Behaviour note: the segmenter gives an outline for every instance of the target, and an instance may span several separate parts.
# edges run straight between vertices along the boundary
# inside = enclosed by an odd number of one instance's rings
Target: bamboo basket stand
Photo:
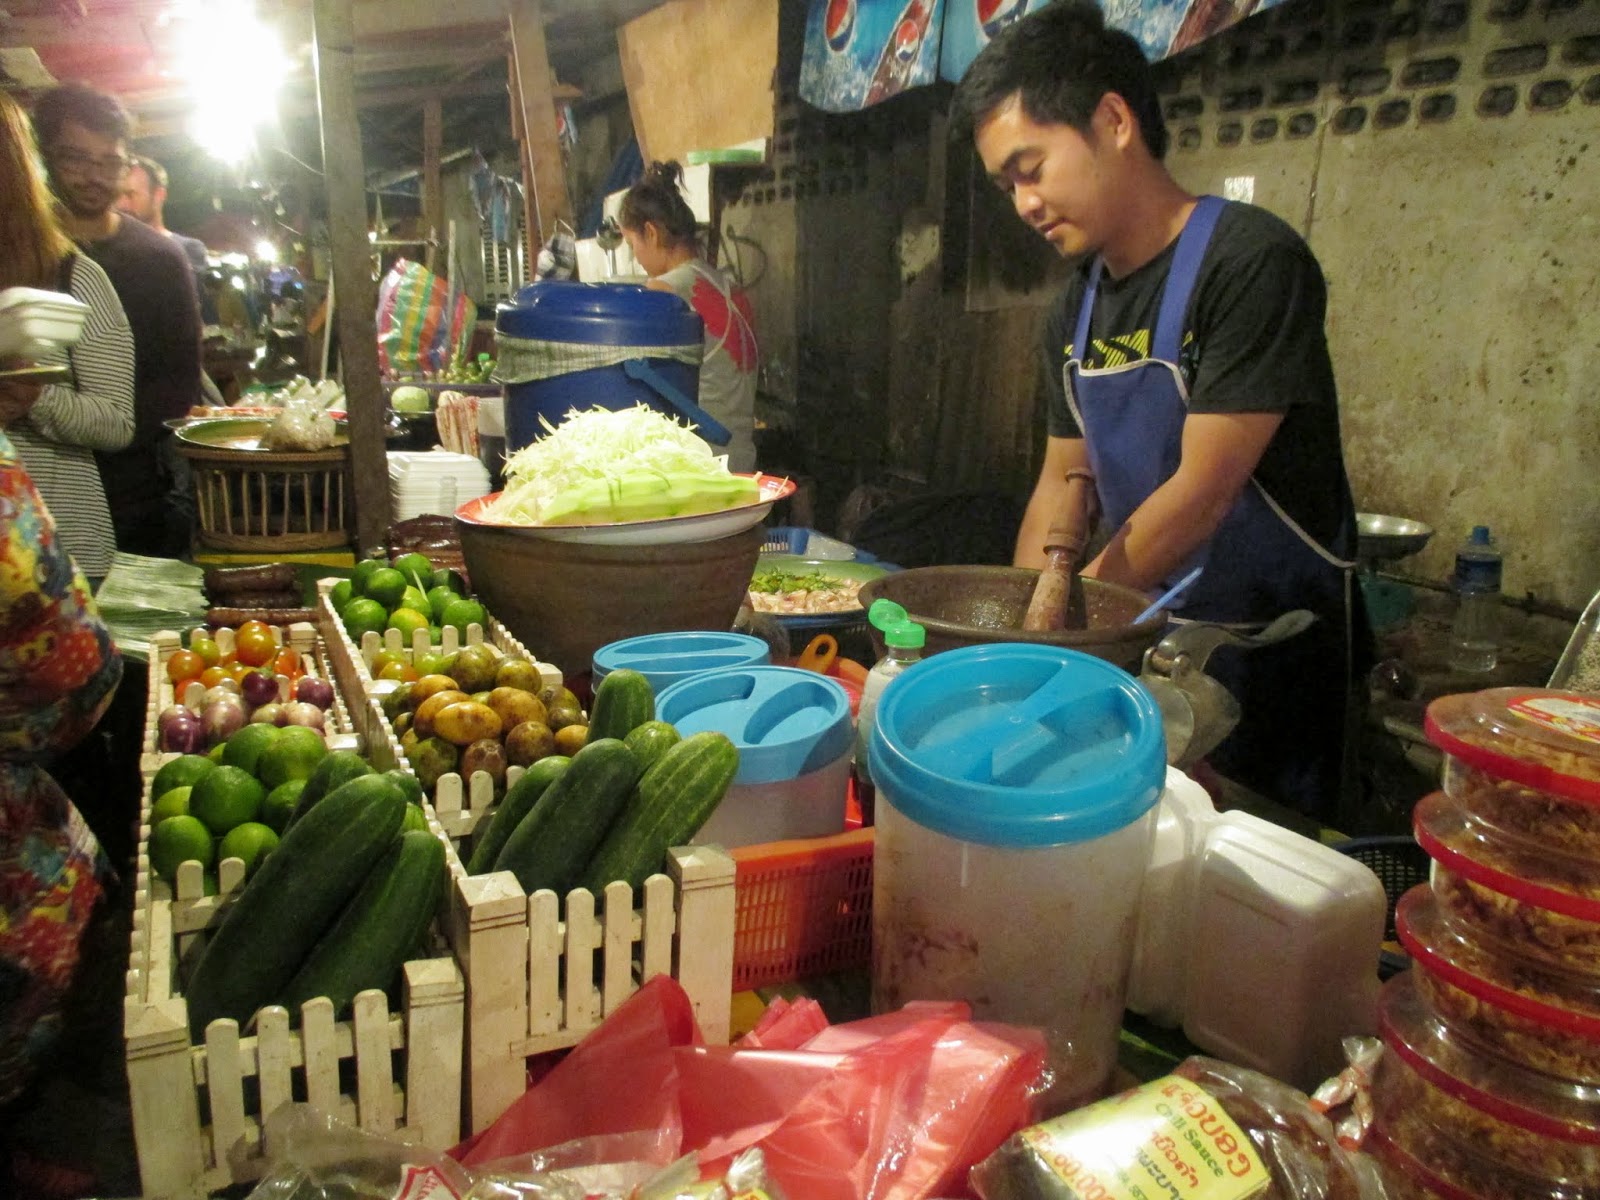
[[[180,444],[178,449],[191,463],[199,521],[195,539],[201,544],[218,550],[296,552],[338,548],[348,545],[352,535],[347,523],[349,486],[350,452],[348,445],[312,452],[240,451]]]

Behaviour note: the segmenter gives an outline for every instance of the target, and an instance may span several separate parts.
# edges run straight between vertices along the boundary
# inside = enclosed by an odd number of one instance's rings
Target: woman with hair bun
[[[759,356],[748,301],[729,276],[701,258],[698,224],[681,191],[682,167],[675,161],[651,162],[643,178],[625,193],[618,222],[634,257],[650,278],[647,286],[679,295],[701,316],[705,329],[705,350],[699,374],[698,404],[733,433],[726,451],[731,472],[755,471],[754,404]]]

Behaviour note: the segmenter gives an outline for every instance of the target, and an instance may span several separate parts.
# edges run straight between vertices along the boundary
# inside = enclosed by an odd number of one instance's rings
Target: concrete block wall
[[[1436,581],[1449,575],[1454,546],[1476,522],[1491,524],[1507,549],[1506,590],[1576,611],[1600,586],[1600,132],[1600,0],[1291,0],[1159,66],[1174,145],[1168,163],[1188,188],[1246,197],[1277,212],[1307,235],[1329,279],[1329,333],[1340,387],[1347,457],[1358,507],[1422,519],[1439,531],[1430,547],[1400,569]],[[1059,270],[1038,238],[1005,236],[1014,217],[971,164],[969,147],[947,143],[941,116],[948,91],[927,88],[856,115],[825,116],[794,99],[793,64],[781,64],[778,128],[772,165],[734,186],[721,228],[741,239],[762,336],[766,389],[799,428],[825,495],[886,475],[928,486],[991,487],[1025,493],[1043,443],[1034,348],[1041,312]],[[928,221],[943,224],[929,256]]]
[[[1579,609],[1600,585],[1600,128],[1600,5],[1591,0],[1294,0],[1163,66],[1174,172],[1189,188],[1251,197],[1297,225],[1317,252],[1329,283],[1329,331],[1340,388],[1346,452],[1358,507],[1422,519],[1438,531],[1426,552],[1401,567],[1435,579],[1450,572],[1454,547],[1477,522],[1490,524],[1506,546],[1506,589]]]

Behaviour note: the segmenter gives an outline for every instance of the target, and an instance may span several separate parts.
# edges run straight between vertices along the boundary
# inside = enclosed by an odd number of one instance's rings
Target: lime
[[[431,584],[434,568],[430,559],[425,555],[418,552],[412,552],[396,557],[392,563],[393,568],[401,572],[409,583],[425,591]]]
[[[355,595],[353,582],[348,579],[341,579],[330,589],[329,596],[330,603],[334,612],[341,612]]]
[[[408,586],[403,594],[398,607],[414,610],[420,613],[425,617],[431,616],[431,606],[424,592],[412,586]]]
[[[367,594],[366,590],[368,582],[374,573],[387,567],[387,562],[379,557],[362,561],[356,565],[351,575],[352,588],[354,596],[363,596]]]
[[[460,574],[452,569],[442,568],[435,568],[432,574],[431,586],[445,586],[459,594],[465,594],[466,590],[465,582]]]
[[[216,835],[223,835],[238,825],[256,820],[267,792],[259,781],[246,771],[234,766],[224,765],[209,774],[191,789],[190,813]]]
[[[408,606],[403,606],[396,609],[391,613],[387,622],[387,628],[400,630],[404,644],[410,646],[415,633],[418,629],[425,631],[430,627],[427,614]]]
[[[462,598],[453,601],[446,606],[440,618],[440,625],[448,627],[455,627],[464,637],[470,624],[487,625],[487,615],[483,605],[475,600]]]
[[[223,764],[254,774],[262,753],[282,735],[283,730],[275,725],[263,722],[253,722],[243,726],[226,740],[223,758]]]
[[[388,567],[383,567],[373,573],[368,580],[364,592],[365,597],[382,604],[387,611],[399,606],[408,585],[404,576],[398,571]]]
[[[291,780],[303,780],[309,778],[316,765],[327,754],[327,745],[319,731],[303,726],[289,726],[281,729],[278,738],[261,752],[256,764],[255,774],[265,788],[270,791]]]
[[[235,826],[222,838],[218,848],[218,859],[238,858],[243,861],[247,878],[253,875],[265,857],[275,849],[279,842],[278,834],[266,824],[250,821]]]
[[[189,799],[192,788],[186,785],[172,789],[160,795],[152,805],[148,822],[153,826],[170,817],[189,814]]]
[[[223,763],[226,746],[226,742],[219,742],[210,748],[205,756],[214,765]]]
[[[419,678],[426,675],[445,674],[445,668],[454,655],[446,655],[440,651],[430,651],[414,657],[413,664],[417,671]],[[430,635],[434,644],[438,644],[440,640],[437,628],[429,625]]]
[[[215,860],[215,849],[211,832],[199,819],[189,815],[176,815],[163,820],[152,829],[149,844],[149,855],[152,867],[161,878],[174,883],[178,866],[185,861],[194,860],[209,868]]]
[[[280,834],[286,827],[306,784],[305,779],[291,779],[274,788],[264,799],[259,815],[261,822]]]
[[[426,594],[430,613],[434,621],[439,621],[448,605],[452,602],[462,598],[459,594],[447,586],[443,585],[437,585],[428,590]]]
[[[381,707],[386,717],[391,721],[409,710],[409,698],[412,688],[410,683],[402,682],[398,687],[384,694],[380,702]]]
[[[347,634],[358,643],[366,631],[382,632],[386,625],[389,610],[377,600],[369,598],[359,598],[352,601],[338,612]]]
[[[151,795],[158,798],[176,787],[191,785],[215,767],[215,762],[203,755],[188,754],[172,760],[162,765],[153,778],[151,786]]]

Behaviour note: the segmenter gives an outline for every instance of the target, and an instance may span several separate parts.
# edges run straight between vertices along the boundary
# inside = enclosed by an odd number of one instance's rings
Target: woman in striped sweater
[[[40,365],[67,366],[73,378],[66,384],[37,385],[12,381],[0,382],[0,426],[12,442],[55,519],[62,542],[87,577],[96,582],[109,571],[115,547],[112,522],[93,453],[123,449],[133,438],[133,344],[123,309],[102,268],[75,248],[57,220],[28,117],[15,102],[0,92],[0,288],[20,286],[68,292],[91,309],[77,345],[42,357]]]

